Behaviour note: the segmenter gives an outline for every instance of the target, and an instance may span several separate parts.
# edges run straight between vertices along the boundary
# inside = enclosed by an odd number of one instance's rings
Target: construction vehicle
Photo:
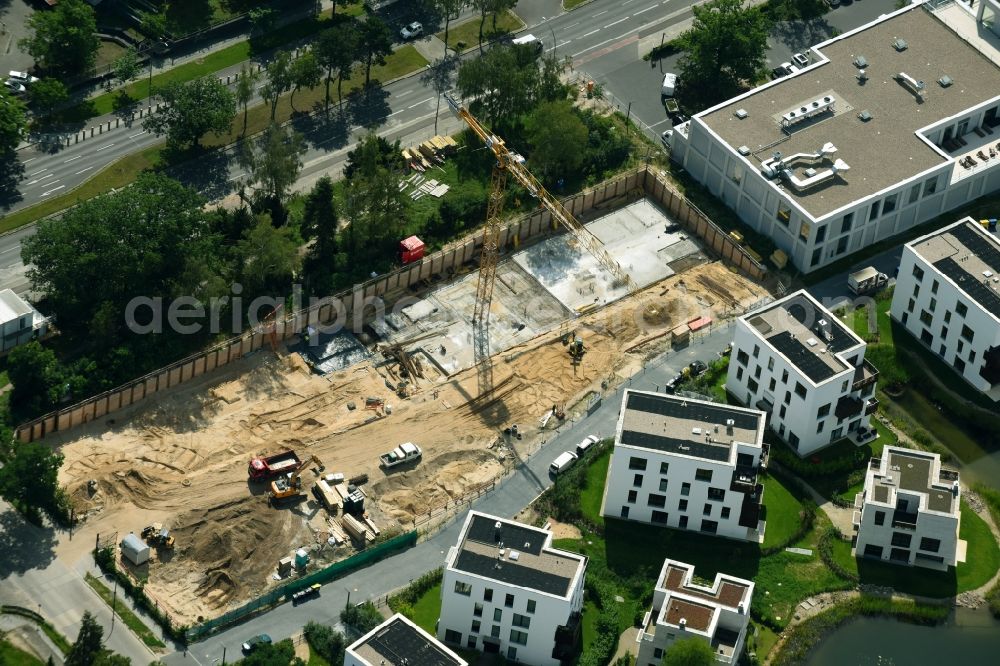
[[[255,456],[248,465],[248,475],[251,480],[258,481],[267,480],[288,472],[301,464],[301,460],[293,450],[289,450],[270,456]]]
[[[603,247],[601,241],[582,225],[563,204],[549,193],[524,165],[524,158],[507,148],[503,139],[490,132],[452,95],[445,93],[445,98],[452,112],[464,121],[493,154],[496,159],[492,174],[482,246],[476,299],[473,316],[474,360],[476,364],[480,398],[493,398],[493,372],[488,333],[490,308],[500,250],[500,237],[502,210],[506,180],[508,173],[548,210],[553,220],[567,229],[584,250],[588,251],[614,276],[616,284],[625,286],[631,295],[638,287],[628,274]]]
[[[162,523],[154,523],[145,527],[141,532],[141,537],[152,547],[168,549],[172,549],[175,544],[175,540],[173,536],[169,534],[169,530],[163,528]]]
[[[401,465],[406,463],[418,461],[422,455],[420,447],[410,442],[406,442],[397,447],[392,451],[379,456],[381,467],[387,469]]]
[[[579,364],[585,352],[584,344],[582,338],[576,336],[568,345],[568,352],[574,365]]]
[[[301,474],[311,463],[315,463],[321,472],[326,468],[316,456],[312,455],[297,466],[294,470],[272,481],[270,488],[269,500],[274,501],[297,497],[302,495],[301,489],[302,487]]]
[[[848,275],[848,288],[856,295],[864,295],[875,292],[885,287],[888,282],[888,276],[878,271],[873,267],[869,266]]]

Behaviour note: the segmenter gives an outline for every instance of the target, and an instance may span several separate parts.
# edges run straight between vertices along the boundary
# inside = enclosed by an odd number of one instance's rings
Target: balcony
[[[876,412],[878,408],[879,402],[877,398],[869,398],[866,402],[863,411],[864,415],[868,415],[872,414]]]
[[[733,473],[730,487],[730,491],[744,493],[753,493],[757,486],[758,468],[753,466],[737,465]]]
[[[960,476],[958,471],[946,468],[941,468],[939,474],[939,478],[941,482],[953,482],[959,480]]]
[[[715,633],[711,642],[711,646],[715,655],[715,661],[723,663],[733,663],[739,658],[735,653],[736,647],[740,639],[740,633],[724,628],[718,628]]]
[[[566,625],[558,626],[556,629],[554,639],[554,646],[551,655],[553,659],[561,660],[569,658],[578,653],[582,646],[581,635],[581,613],[572,613],[569,617]]]
[[[856,369],[852,386],[852,392],[858,391],[868,386],[876,383],[880,372],[866,358],[861,366]]]
[[[861,398],[845,395],[839,399],[834,410],[835,416],[839,419],[848,419],[860,415],[864,408],[864,402]]]
[[[891,525],[893,529],[901,529],[911,531],[915,531],[917,527],[918,514],[914,513],[906,513],[898,510],[894,512]]]

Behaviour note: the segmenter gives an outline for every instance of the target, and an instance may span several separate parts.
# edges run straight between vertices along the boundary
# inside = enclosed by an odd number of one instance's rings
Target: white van
[[[512,40],[511,43],[515,45],[523,45],[532,44],[540,52],[543,48],[543,42],[531,34],[527,34]]]
[[[661,86],[661,96],[666,97],[672,97],[674,96],[678,78],[676,74],[669,72],[664,74]]]
[[[577,461],[578,457],[575,453],[567,451],[561,454],[550,464],[549,471],[551,475],[555,476],[563,472],[571,466]]]

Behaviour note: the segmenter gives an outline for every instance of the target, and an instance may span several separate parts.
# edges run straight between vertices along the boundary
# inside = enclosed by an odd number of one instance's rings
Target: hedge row
[[[852,448],[848,454],[833,459],[816,462],[810,459],[802,459],[783,443],[775,441],[771,446],[770,456],[791,471],[806,478],[812,478],[821,477],[853,470],[863,467],[871,456],[867,448]]]
[[[824,564],[834,572],[838,577],[857,583],[861,582],[858,575],[845,569],[833,556],[832,545],[834,540],[841,539],[841,534],[836,528],[831,526],[822,534],[818,543],[819,554]]]
[[[598,618],[596,624],[596,636],[588,649],[582,653],[578,662],[578,666],[604,666],[610,662],[617,648],[619,638],[621,622],[620,612],[621,604],[615,601],[616,591],[612,585],[601,579],[588,579],[585,584],[586,593],[599,609]]]

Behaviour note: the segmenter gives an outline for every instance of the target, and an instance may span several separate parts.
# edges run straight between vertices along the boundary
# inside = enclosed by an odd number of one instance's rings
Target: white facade
[[[853,523],[857,534],[855,548],[857,556],[903,564],[942,569],[965,561],[965,542],[959,540],[960,520],[960,486],[958,472],[941,468],[940,457],[936,454],[886,446],[880,459],[871,459],[863,491],[856,496]]]
[[[770,413],[770,428],[800,456],[806,456],[846,436],[860,442],[872,439],[877,435],[870,425],[870,415],[876,410],[878,402],[874,395],[878,372],[864,357],[867,344],[806,292],[801,290],[739,318],[736,323],[726,385],[727,391],[740,401]]]
[[[694,566],[667,558],[657,580],[651,610],[647,612],[636,639],[637,649],[636,666],[660,666],[664,654],[675,641],[692,638],[704,640],[712,647],[716,662],[726,664],[738,663],[745,642],[754,587],[754,582],[717,572],[713,585],[706,586],[693,583]]]
[[[976,15],[963,3],[953,3],[947,18],[918,4],[908,6],[810,49],[811,65],[796,74],[776,80],[693,116],[691,120],[674,128],[670,157],[724,202],[753,230],[770,238],[798,270],[808,273],[930,220],[973,199],[1000,189],[1000,160],[995,156],[1000,134],[981,130],[998,122],[1000,99],[995,75],[1000,54],[990,40],[976,38]],[[828,98],[834,110],[819,114],[822,120],[801,123],[785,134],[782,117]],[[785,154],[773,171],[763,168],[776,152]],[[821,158],[819,154],[828,144],[836,150]],[[972,83],[961,89],[950,80]],[[920,88],[916,92],[907,85],[907,78]]]
[[[41,337],[47,333],[48,325],[48,320],[29,303],[23,299],[10,289],[5,289],[0,292],[0,352],[6,352],[33,339]]]
[[[757,474],[766,461],[763,439],[765,416],[761,411],[643,391],[625,390],[602,505],[603,516],[757,542],[763,542],[765,525],[760,516],[763,488]]]
[[[344,666],[468,666],[467,662],[407,618],[397,613],[350,645],[345,651]]]
[[[938,356],[973,387],[993,400],[1000,400],[1000,240],[969,217],[904,245],[890,313],[911,335]]]
[[[510,661],[538,666],[554,666],[578,650],[586,561],[585,556],[552,548],[552,532],[474,511],[466,519],[457,545],[451,548],[446,558],[442,586],[442,602],[437,637],[447,644],[462,648],[500,654]]]

